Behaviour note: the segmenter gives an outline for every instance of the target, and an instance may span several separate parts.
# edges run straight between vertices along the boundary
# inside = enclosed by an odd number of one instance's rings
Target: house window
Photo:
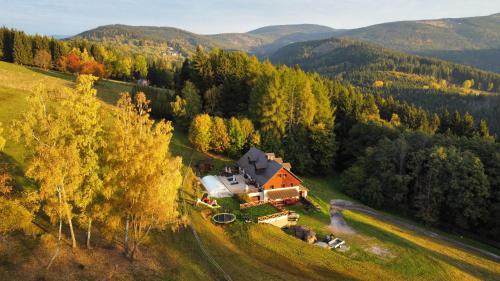
[[[283,174],[283,177],[286,178],[287,176],[287,174]]]
[[[271,189],[274,189],[274,185],[271,185]]]
[[[282,187],[285,187],[285,184],[282,184]]]

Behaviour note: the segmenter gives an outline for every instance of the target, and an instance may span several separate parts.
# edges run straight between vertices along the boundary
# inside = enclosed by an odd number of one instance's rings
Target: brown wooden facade
[[[281,168],[276,174],[263,185],[263,188],[266,190],[276,189],[280,188],[289,187],[299,186],[301,182],[298,178],[285,168]]]

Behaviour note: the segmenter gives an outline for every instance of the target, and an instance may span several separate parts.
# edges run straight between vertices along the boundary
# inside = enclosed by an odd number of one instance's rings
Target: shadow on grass
[[[475,265],[468,262],[451,257],[445,254],[432,249],[421,246],[409,240],[367,223],[353,220],[349,218],[345,218],[348,224],[364,235],[377,238],[379,240],[394,244],[402,248],[421,253],[423,257],[439,260],[456,267],[465,272],[482,280],[491,280],[498,279],[500,276],[496,273],[486,268]],[[413,264],[407,266],[401,267],[406,272],[412,269],[408,266],[417,266],[416,270],[426,270],[423,264]],[[404,262],[404,259],[396,258],[394,265],[396,269],[397,262]],[[441,270],[436,263],[432,265],[437,267],[432,270]],[[428,268],[429,271],[432,268]]]
[[[76,80],[76,76],[72,75],[73,74],[68,74],[60,72],[58,72],[50,70],[45,70],[38,68],[31,67],[30,70],[32,70],[34,72],[48,76],[65,80],[73,82]]]
[[[27,189],[31,189],[36,186],[35,182],[27,178],[22,167],[19,162],[18,162],[11,156],[3,152],[0,152],[0,173],[7,172],[12,178],[10,184],[15,192],[20,192]]]

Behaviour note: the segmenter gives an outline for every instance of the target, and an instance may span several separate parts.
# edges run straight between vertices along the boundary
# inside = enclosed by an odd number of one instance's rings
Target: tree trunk
[[[58,236],[58,240],[60,243],[62,236],[62,216],[60,216],[59,219],[59,225]]]
[[[87,234],[87,239],[86,246],[87,244],[87,249],[91,249],[90,241],[91,237],[91,230],[92,224],[92,220],[93,219],[89,218]]]
[[[72,242],[72,248],[76,248],[77,246],[74,230],[72,222],[72,219],[70,210],[66,202],[67,202],[64,186],[63,184],[61,188],[62,192],[62,195],[63,201],[65,204],[65,209],[71,236]]]
[[[128,245],[129,223],[129,215],[127,215],[125,227],[125,233],[124,242],[124,246],[125,254],[128,255],[129,248]]]
[[[58,243],[60,243],[62,236],[62,198],[60,188],[57,189],[59,204],[59,224],[58,239]]]
[[[66,213],[70,230],[72,242],[72,248],[76,248],[77,246],[74,230],[72,222],[71,214],[68,207],[66,207]]]
[[[132,248],[129,255],[128,255],[131,260],[133,261],[135,257],[135,255],[137,248],[138,244],[134,241],[132,247]]]

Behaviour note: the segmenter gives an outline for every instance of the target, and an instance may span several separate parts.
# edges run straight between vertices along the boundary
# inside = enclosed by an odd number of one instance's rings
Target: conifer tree
[[[175,101],[170,103],[172,113],[176,119],[179,124],[187,127],[195,116],[201,112],[202,105],[201,98],[197,89],[194,84],[187,80],[180,96],[176,96]]]
[[[23,32],[15,32],[13,39],[13,62],[19,64],[27,65],[31,65],[33,57],[32,50],[32,46],[30,38]]]

